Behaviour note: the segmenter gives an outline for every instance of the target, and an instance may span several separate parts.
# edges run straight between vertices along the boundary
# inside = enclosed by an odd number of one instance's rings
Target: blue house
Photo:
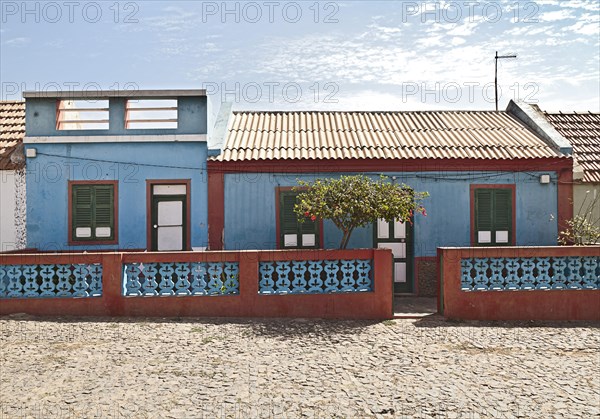
[[[297,182],[360,173],[375,177],[385,175],[393,181],[406,184],[417,191],[427,191],[431,196],[424,202],[428,217],[415,216],[412,224],[380,222],[353,232],[348,248],[387,247],[393,250],[395,292],[435,295],[436,248],[442,246],[463,246],[556,245],[559,228],[573,213],[569,202],[573,164],[567,148],[538,133],[522,120],[529,110],[513,102],[507,111],[344,112],[236,112],[232,115],[227,136],[219,154],[208,159],[210,197],[210,249],[256,249],[337,248],[342,234],[330,221],[297,222],[293,213],[295,194],[292,190]]]
[[[67,92],[26,92],[26,136],[24,140],[27,159],[27,219],[28,247],[43,250],[88,250],[123,249],[179,250],[204,249],[207,245],[207,176],[206,172],[207,146],[207,98],[204,90],[179,90],[147,91]]]

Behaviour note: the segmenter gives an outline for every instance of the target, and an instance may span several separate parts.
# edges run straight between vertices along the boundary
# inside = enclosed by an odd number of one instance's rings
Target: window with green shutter
[[[475,209],[475,245],[494,246],[510,245],[513,240],[513,222],[512,205],[513,193],[512,189],[494,189],[483,188],[479,189],[475,189],[474,194],[475,201],[474,205]]]
[[[297,193],[290,191],[282,191],[279,195],[279,219],[280,233],[279,244],[280,248],[318,248],[320,243],[319,234],[319,226],[318,222],[307,219],[302,223],[298,222],[298,217],[294,211],[294,207],[297,201]]]
[[[71,223],[71,237],[72,241],[115,241],[115,188],[113,184],[73,184],[71,187],[72,216]]]

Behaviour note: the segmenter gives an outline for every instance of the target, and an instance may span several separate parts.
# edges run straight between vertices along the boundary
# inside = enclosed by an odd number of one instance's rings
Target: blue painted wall
[[[191,179],[191,243],[193,247],[207,246],[207,177],[205,172],[207,153],[206,142],[159,142],[150,143],[29,144],[26,148],[37,148],[37,157],[27,159],[27,232],[28,246],[48,250],[117,248],[117,245],[97,246],[68,246],[68,180],[118,180],[119,222],[119,248],[146,248],[146,179]],[[134,163],[132,164],[118,164],[113,161]]]
[[[516,184],[516,245],[555,245],[557,236],[557,174],[551,171],[551,184],[539,184],[539,176],[543,173],[471,172],[429,172],[403,173],[383,173],[388,176],[397,176],[396,182],[405,183],[419,191],[426,191],[431,194],[424,203],[428,213],[427,218],[420,215],[415,216],[415,256],[435,256],[437,246],[470,246],[470,184]],[[339,173],[313,175],[301,174],[240,173],[225,175],[225,213],[224,240],[226,249],[272,249],[277,248],[275,190],[276,186],[296,186],[296,179],[312,180],[316,177],[338,177]],[[372,247],[373,232],[371,226],[354,231],[349,244],[349,248]],[[324,221],[324,244],[326,248],[337,248],[341,239],[341,232],[330,222]]]
[[[28,98],[26,108],[26,136],[74,136],[127,135],[191,134],[207,134],[207,98],[203,96],[177,97],[178,115],[178,124],[176,129],[125,129],[125,116],[126,98],[117,97],[109,99],[109,130],[56,130],[56,118],[57,100],[45,98]]]

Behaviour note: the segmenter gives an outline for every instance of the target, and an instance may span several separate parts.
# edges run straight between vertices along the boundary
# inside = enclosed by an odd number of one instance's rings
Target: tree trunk
[[[346,231],[345,229],[343,232],[343,236],[340,245],[340,249],[346,249],[348,243],[351,235],[353,231],[353,229],[350,229]]]

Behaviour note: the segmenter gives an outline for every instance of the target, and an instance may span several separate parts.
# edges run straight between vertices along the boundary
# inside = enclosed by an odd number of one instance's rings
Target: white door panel
[[[406,263],[402,262],[398,262],[394,263],[394,282],[406,283]]]
[[[179,226],[183,224],[183,203],[180,201],[164,201],[158,203],[158,226]]]
[[[389,224],[386,220],[379,219],[377,222],[377,237],[381,239],[389,238]]]
[[[378,248],[382,248],[391,249],[394,258],[405,258],[406,256],[406,243],[378,243]]]
[[[394,226],[394,238],[400,239],[402,238],[406,238],[406,227],[405,223],[397,221],[395,221]]]
[[[169,251],[182,250],[183,236],[183,230],[182,226],[158,227],[158,251]]]

